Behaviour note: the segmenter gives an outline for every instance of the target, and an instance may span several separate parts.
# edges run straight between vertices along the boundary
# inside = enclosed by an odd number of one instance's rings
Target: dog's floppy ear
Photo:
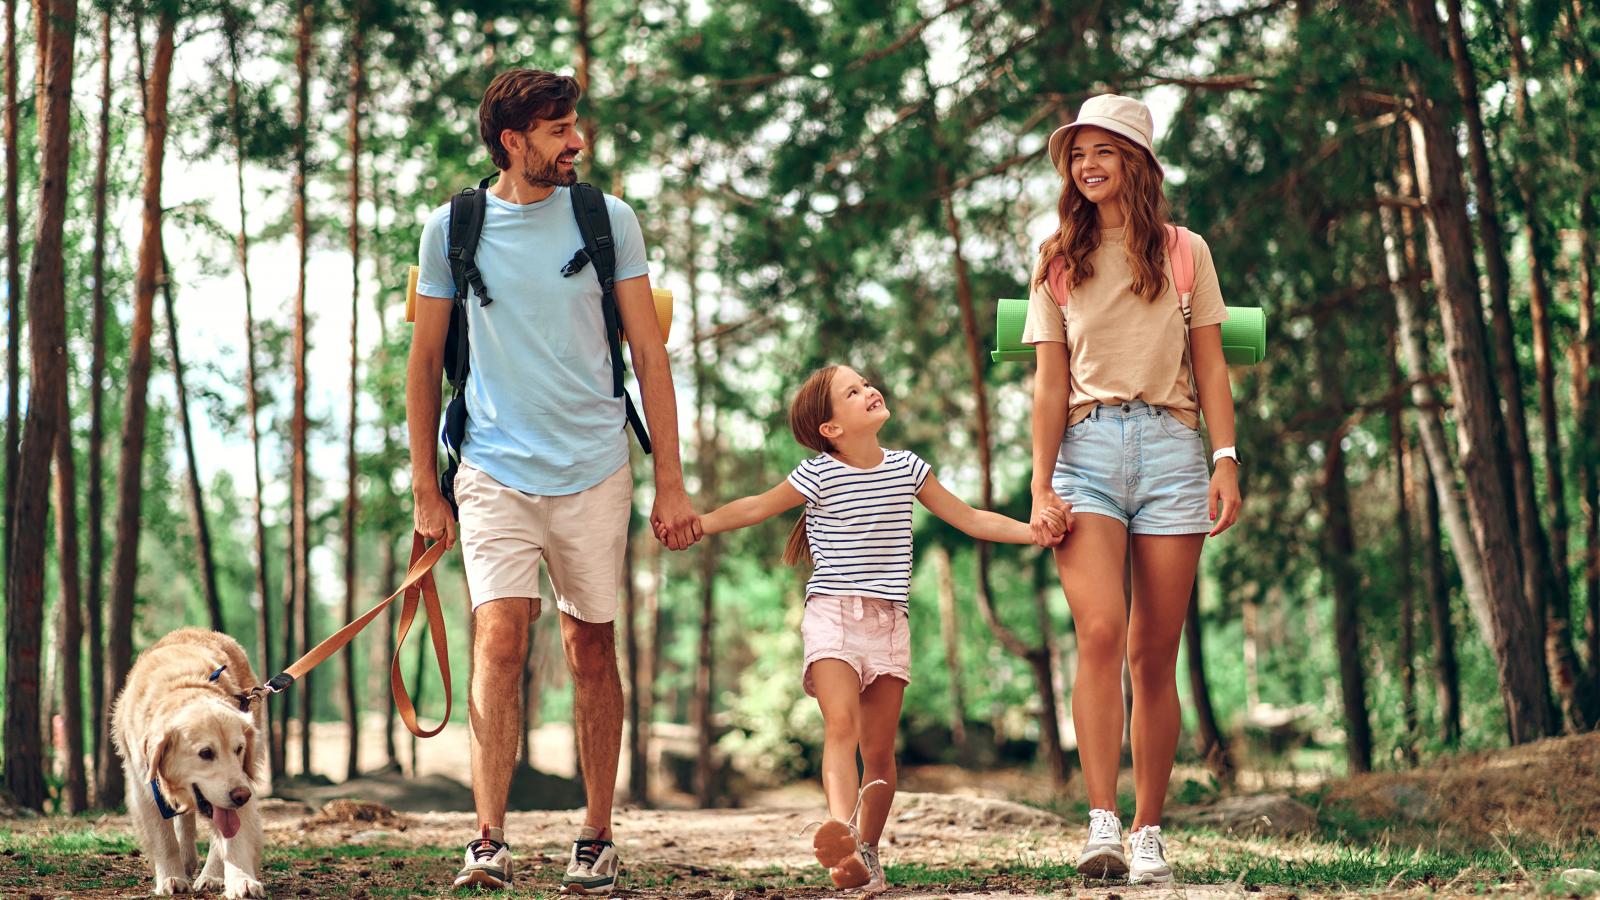
[[[150,735],[146,741],[146,753],[148,764],[147,781],[153,781],[164,780],[161,771],[164,758],[172,743],[172,734],[168,731],[162,731],[157,734]],[[150,746],[153,739],[154,747]]]
[[[170,783],[163,770],[166,758],[174,742],[174,735],[172,731],[163,729],[146,741],[148,763],[147,782],[154,782],[167,801],[179,812],[184,811],[180,798],[180,791]],[[154,747],[150,746],[153,739]]]
[[[257,757],[258,732],[250,715],[244,715],[244,750],[242,767],[248,777],[254,781],[261,779],[265,775],[259,768],[262,761]]]

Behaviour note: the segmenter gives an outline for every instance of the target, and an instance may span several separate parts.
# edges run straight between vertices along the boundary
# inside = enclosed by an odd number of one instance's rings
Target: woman
[[[1080,652],[1071,706],[1091,809],[1088,840],[1076,867],[1088,877],[1127,877],[1135,885],[1173,882],[1159,825],[1181,726],[1175,672],[1178,646],[1204,540],[1231,527],[1240,508],[1232,397],[1220,338],[1220,324],[1227,316],[1208,247],[1200,237],[1168,226],[1162,170],[1152,151],[1153,118],[1143,102],[1105,94],[1086,100],[1076,121],[1054,132],[1047,149],[1064,179],[1059,202],[1059,229],[1042,243],[1023,340],[1036,346],[1038,366],[1033,409],[1033,528],[1045,530],[1048,511],[1066,501],[1077,517],[1074,532],[1055,553],[1058,572],[1074,620]],[[1124,716],[1121,676],[1125,656],[1131,670],[1133,690],[1132,748],[1136,803],[1128,854],[1124,853],[1116,792]],[[1176,292],[1169,255],[1180,239],[1191,241],[1195,285],[1188,303]],[[1215,452],[1209,474],[1199,427],[1202,411]],[[1125,606],[1123,580],[1131,573],[1132,613]]]

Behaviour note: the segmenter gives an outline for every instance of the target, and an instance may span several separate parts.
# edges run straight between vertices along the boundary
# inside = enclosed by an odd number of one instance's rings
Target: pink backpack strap
[[[1047,263],[1046,276],[1046,282],[1056,304],[1064,309],[1067,305],[1070,294],[1070,288],[1067,282],[1064,258],[1058,254]]]
[[[1169,234],[1169,259],[1171,260],[1175,284],[1175,288],[1178,293],[1185,322],[1189,323],[1192,313],[1191,304],[1195,278],[1193,249],[1189,231],[1183,227],[1170,224],[1166,226]]]

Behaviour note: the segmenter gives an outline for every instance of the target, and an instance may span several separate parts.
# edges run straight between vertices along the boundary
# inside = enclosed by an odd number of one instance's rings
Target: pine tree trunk
[[[521,766],[532,767],[536,732],[538,725],[538,664],[540,657],[538,650],[539,623],[543,616],[532,618],[528,627],[528,642],[529,652],[525,655],[520,683],[522,727],[519,739],[518,761]]]
[[[1461,189],[1461,167],[1453,138],[1420,73],[1407,66],[1414,157],[1425,207],[1429,254],[1440,301],[1457,419],[1460,462],[1468,487],[1466,499],[1473,534],[1484,568],[1493,632],[1491,644],[1507,714],[1509,736],[1514,744],[1535,740],[1549,733],[1548,685],[1540,636],[1544,631],[1525,601],[1517,538],[1505,513],[1512,507],[1505,488],[1506,463],[1499,440],[1501,423],[1495,387],[1490,375],[1464,198]],[[1428,0],[1406,0],[1413,27],[1430,53],[1440,54],[1438,13]]]
[[[718,799],[714,752],[714,693],[715,579],[719,565],[720,539],[715,535],[707,535],[700,550],[700,628],[698,644],[694,700],[694,719],[697,731],[696,759],[694,785],[697,806],[704,809],[714,806]],[[697,464],[702,492],[707,496],[717,496],[718,477],[713,419],[715,415],[709,395],[709,368],[716,364],[720,355],[714,345],[711,360],[705,360],[704,345],[709,339],[702,328],[699,312],[697,237],[696,224],[691,220],[687,225],[689,232],[688,276],[691,316],[694,324],[695,382]]]
[[[348,426],[346,449],[347,473],[347,496],[344,513],[344,534],[345,622],[356,619],[357,543],[356,525],[359,497],[356,446],[358,380],[358,335],[360,280],[360,199],[361,109],[365,84],[362,6],[358,1],[353,7],[351,29],[351,85],[349,104],[349,155],[350,163],[349,206],[349,243],[352,277],[350,363],[347,416]],[[353,647],[347,646],[343,652],[345,716],[348,738],[346,761],[346,779],[359,776],[359,713]]]
[[[1555,384],[1555,364],[1550,310],[1552,303],[1549,272],[1554,252],[1542,217],[1535,169],[1539,152],[1528,86],[1529,64],[1523,44],[1517,0],[1505,0],[1503,18],[1509,40],[1515,116],[1519,141],[1530,144],[1514,167],[1516,186],[1523,200],[1525,234],[1529,249],[1530,305],[1546,485],[1546,503],[1551,512],[1546,562],[1548,585],[1534,609],[1545,622],[1545,650],[1552,683],[1568,733],[1580,733],[1594,726],[1597,715],[1597,691],[1586,675],[1573,647],[1567,546],[1569,531]]]
[[[143,85],[145,98],[145,148],[143,172],[143,227],[138,256],[133,316],[129,338],[128,389],[119,460],[117,526],[113,552],[111,605],[107,631],[106,697],[115,697],[132,663],[132,623],[141,519],[142,479],[148,405],[147,391],[152,362],[153,305],[161,270],[161,178],[168,121],[168,91],[174,45],[175,19],[170,7],[164,7],[158,21],[158,35],[147,83]],[[115,803],[123,794],[122,766],[113,763],[102,770],[100,796],[105,803]],[[109,717],[101,741],[110,747]]]
[[[1321,491],[1326,515],[1323,552],[1334,600],[1333,630],[1339,665],[1341,695],[1345,722],[1347,761],[1352,773],[1369,772],[1372,764],[1372,736],[1367,704],[1364,659],[1362,654],[1359,600],[1361,593],[1360,578],[1354,568],[1356,551],[1351,503],[1342,444],[1345,433],[1345,393],[1336,361],[1344,358],[1346,350],[1341,330],[1329,324],[1322,329],[1324,339],[1317,353],[1328,406],[1335,411],[1337,421],[1323,442],[1325,457]]]
[[[1398,356],[1398,328],[1390,336],[1387,356],[1391,385],[1395,399],[1388,416],[1390,428],[1389,433],[1395,473],[1395,494],[1398,555],[1396,560],[1399,625],[1398,667],[1401,674],[1404,733],[1401,750],[1408,765],[1414,768],[1418,763],[1418,741],[1420,737],[1416,691],[1414,630],[1415,614],[1415,590],[1412,566],[1414,557],[1409,496],[1406,433],[1403,417],[1404,400]]]
[[[631,528],[625,549],[623,599],[624,659],[628,689],[627,694],[627,706],[629,766],[628,773],[629,795],[633,802],[643,805],[648,803],[647,779],[647,758],[644,751],[646,724],[641,717],[648,706],[641,693],[640,646],[640,631],[637,620],[639,605],[637,535]],[[630,524],[634,518],[630,512]]]
[[[263,480],[261,461],[256,335],[253,306],[253,290],[249,267],[249,231],[244,179],[244,141],[240,92],[239,22],[233,5],[224,6],[224,32],[230,61],[229,104],[230,131],[235,157],[235,178],[240,220],[236,243],[245,307],[246,365],[246,408],[252,452],[255,571],[255,590],[259,600],[257,619],[259,674],[264,678],[273,675],[271,596],[267,571],[267,537],[264,523]],[[284,774],[282,763],[284,738],[277,717],[269,715],[271,775],[275,778]]]
[[[1420,291],[1406,274],[1420,269],[1411,236],[1416,226],[1407,212],[1398,224],[1393,209],[1380,210],[1387,268],[1396,302],[1398,343],[1412,377],[1412,403],[1417,411],[1418,433],[1424,465],[1413,467],[1426,506],[1421,521],[1423,591],[1428,599],[1433,632],[1438,714],[1444,742],[1451,747],[1459,744],[1461,733],[1461,692],[1440,525],[1443,516],[1456,555],[1467,599],[1486,642],[1490,640],[1493,630],[1481,565],[1456,490],[1437,398],[1423,380],[1430,371],[1423,327],[1418,311],[1422,306]],[[1413,185],[1408,165],[1401,163],[1398,193],[1411,197]]]
[[[1197,754],[1206,764],[1219,784],[1232,785],[1236,771],[1224,734],[1218,723],[1212,702],[1205,670],[1202,621],[1200,615],[1200,591],[1198,577],[1191,590],[1191,601],[1186,616],[1184,632],[1185,652],[1190,684],[1190,692],[1195,711],[1197,724],[1195,749]]]
[[[1582,197],[1580,215],[1580,280],[1579,333],[1583,378],[1574,380],[1582,389],[1582,400],[1577,405],[1582,502],[1586,540],[1584,575],[1586,598],[1586,618],[1585,622],[1587,661],[1592,675],[1600,668],[1600,324],[1596,317],[1596,280],[1600,267],[1593,241],[1600,235],[1600,218],[1597,214],[1592,181]]]
[[[180,427],[187,464],[187,491],[190,504],[190,518],[195,534],[198,561],[201,569],[203,596],[213,630],[226,633],[211,546],[209,526],[205,512],[202,488],[189,413],[189,405],[175,313],[171,275],[163,250],[161,286],[173,370]]]
[[[425,686],[424,682],[426,655],[426,645],[419,635],[416,645],[413,676],[409,683],[413,685],[412,696],[414,708],[421,712]],[[419,776],[419,743],[416,735],[409,732],[410,738],[410,756],[412,764],[412,778]]]
[[[293,540],[292,511],[291,507],[290,526],[286,531],[284,562],[285,569],[282,590],[284,617],[282,629],[283,653],[283,667],[287,668],[297,657],[298,648],[296,638],[298,623],[294,598],[296,579],[296,565]],[[288,775],[287,751],[290,740],[290,727],[291,711],[294,705],[292,696],[284,696],[281,702],[269,707],[269,714],[276,712],[277,724],[276,729],[283,739],[273,748],[276,755],[274,763],[279,767],[275,775]]]
[[[1514,339],[1515,321],[1510,305],[1507,254],[1501,222],[1476,77],[1464,34],[1460,0],[1446,0],[1448,46],[1465,121],[1469,162],[1478,214],[1477,221],[1489,285],[1495,380],[1499,390],[1511,479],[1508,489],[1515,500],[1514,529],[1522,561],[1523,589],[1531,609],[1541,610],[1554,588],[1546,539],[1537,503],[1520,368]]]
[[[646,624],[644,634],[640,640],[639,718],[640,730],[637,740],[636,750],[641,760],[641,777],[635,793],[635,802],[647,807],[651,805],[651,769],[653,725],[656,705],[656,683],[661,655],[661,616],[660,591],[662,583],[662,546],[652,539],[647,539],[645,556],[648,566],[648,587],[643,596],[643,617]]]
[[[65,813],[76,814],[89,809],[88,788],[85,769],[81,652],[83,633],[80,580],[75,464],[73,453],[69,394],[64,388],[60,395],[59,412],[60,420],[56,443],[56,541],[61,588],[58,606],[58,638],[57,651],[61,688],[61,709],[65,734],[65,778],[62,794]]]
[[[948,172],[942,166],[938,171],[938,184],[944,197],[944,225],[955,243],[953,256],[957,297],[969,364],[971,384],[976,410],[975,438],[979,457],[982,509],[993,508],[992,467],[989,416],[984,377],[984,351],[979,335],[972,282],[964,255],[960,223],[955,213]],[[1035,590],[1036,611],[1041,627],[1042,646],[1030,647],[1001,622],[994,607],[989,572],[989,543],[979,541],[976,547],[978,571],[978,603],[986,625],[1007,650],[1027,662],[1034,675],[1043,714],[1054,722],[1054,653],[1050,651],[1051,629],[1046,598]],[[1040,744],[1040,750],[1055,787],[1059,790],[1070,780],[1071,767],[1061,746],[1059,727],[1054,735],[1046,735]]]
[[[293,183],[295,232],[298,247],[297,286],[294,311],[293,344],[294,395],[291,431],[292,449],[291,497],[292,509],[292,554],[295,558],[294,604],[298,617],[297,644],[309,649],[313,642],[312,605],[309,595],[309,481],[308,474],[306,274],[309,245],[309,225],[307,205],[309,122],[309,88],[312,41],[313,3],[309,0],[300,0],[298,7],[296,63],[296,126],[295,167]],[[311,733],[314,699],[312,672],[308,672],[298,681],[302,775],[311,773]]]
[[[1596,179],[1592,170],[1582,170],[1579,180],[1578,255],[1578,335],[1570,350],[1573,360],[1574,417],[1578,425],[1576,445],[1585,543],[1582,568],[1586,602],[1585,611],[1586,659],[1591,678],[1600,678],[1600,327],[1596,321],[1596,280],[1600,275],[1600,266],[1594,242],[1600,235],[1600,218],[1595,203]],[[1567,90],[1577,99],[1595,61],[1591,53],[1566,60]],[[1570,0],[1561,12],[1569,46],[1582,47],[1584,42],[1579,26],[1584,14],[1577,0]],[[1569,142],[1574,159],[1580,159],[1587,137],[1577,126],[1577,117],[1568,120]]]
[[[1461,694],[1459,668],[1456,658],[1455,633],[1451,612],[1450,589],[1446,573],[1440,526],[1440,504],[1433,477],[1424,468],[1414,467],[1416,488],[1423,498],[1423,513],[1420,519],[1420,535],[1423,557],[1421,567],[1424,593],[1428,599],[1433,636],[1436,697],[1442,742],[1448,747],[1458,747],[1461,737]]]
[[[94,184],[94,242],[92,262],[92,350],[90,370],[90,425],[87,464],[87,535],[86,604],[90,676],[89,681],[90,724],[94,765],[95,805],[102,807],[114,806],[117,800],[98,795],[101,769],[117,764],[102,737],[107,688],[100,674],[105,671],[103,618],[105,557],[104,534],[104,421],[103,417],[107,320],[105,278],[107,195],[109,166],[111,98],[112,22],[109,10],[101,14],[101,90]]]
[[[16,14],[17,0],[5,0],[4,95],[3,121],[5,184],[5,240],[7,319],[7,398],[5,442],[4,534],[0,552],[4,557],[4,572],[9,573],[11,540],[16,513],[16,486],[20,434],[21,328],[22,281],[20,271],[19,165],[18,150],[19,124]]]
[[[384,726],[386,767],[396,772],[401,771],[396,734],[398,719],[397,706],[387,699],[384,703]],[[381,539],[383,543],[382,568],[384,575],[384,596],[391,595],[398,586],[398,562],[395,540],[392,536],[384,535]],[[398,604],[391,604],[387,624],[383,671],[388,672],[388,663],[396,654],[396,630],[398,623]]]
[[[40,129],[42,133],[39,209],[28,284],[27,311],[30,324],[30,378],[28,411],[23,424],[16,485],[16,502],[6,594],[6,639],[5,786],[21,806],[42,810],[46,798],[41,741],[41,705],[40,670],[46,542],[52,451],[60,431],[68,425],[62,418],[66,386],[65,281],[63,235],[70,150],[70,106],[74,40],[49,41],[38,62],[44,82]],[[51,0],[48,14],[51,27],[71,37],[76,25],[77,0]]]
[[[572,0],[577,48],[575,75],[580,90],[586,101],[591,99],[592,28],[588,0]],[[599,184],[595,171],[597,157],[595,124],[599,119],[592,114],[580,118],[579,126],[582,130],[585,143],[586,180]]]
[[[1059,715],[1061,708],[1057,702],[1055,665],[1057,653],[1049,611],[1049,599],[1056,589],[1050,576],[1053,566],[1051,558],[1040,553],[1033,567],[1035,574],[1033,588],[1037,626],[1041,635],[1041,644],[1028,659],[1040,700],[1039,723],[1040,740],[1039,753],[1052,777],[1052,785],[1058,792],[1070,778],[1071,766],[1065,752]]]
[[[959,627],[957,601],[950,555],[944,545],[935,545],[931,552],[931,557],[936,573],[940,613],[941,635],[950,686],[950,726],[953,744],[959,759],[965,760],[968,748],[965,724],[967,707],[959,655]]]

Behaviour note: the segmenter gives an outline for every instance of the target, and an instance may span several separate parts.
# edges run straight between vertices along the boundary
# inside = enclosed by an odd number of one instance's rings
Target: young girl
[[[705,535],[746,527],[804,503],[805,513],[791,534],[783,559],[791,566],[806,558],[813,564],[802,627],[805,655],[803,689],[818,700],[824,722],[823,785],[832,819],[818,830],[812,845],[837,886],[874,894],[887,888],[876,849],[893,799],[896,780],[894,746],[903,693],[909,683],[910,645],[906,607],[912,570],[912,498],[971,537],[995,542],[1056,544],[1072,524],[1070,507],[1054,506],[1042,515],[1039,529],[992,512],[975,510],[943,488],[926,463],[909,451],[883,449],[877,435],[890,413],[881,393],[850,368],[830,365],[812,374],[799,390],[790,408],[790,426],[797,441],[819,454],[801,463],[785,482],[761,494],[730,502],[700,519]],[[867,785],[858,792],[856,755],[859,749]]]
[[[1204,538],[1227,530],[1239,513],[1233,405],[1218,326],[1227,316],[1209,249],[1202,239],[1167,225],[1161,168],[1152,151],[1152,116],[1142,102],[1103,94],[1085,101],[1077,120],[1052,134],[1047,149],[1063,179],[1059,202],[1059,229],[1042,244],[1023,341],[1038,345],[1032,440],[1035,524],[1049,510],[1070,501],[1079,517],[1073,538],[1056,551],[1057,567],[1078,635],[1079,655],[1071,706],[1090,806],[1089,836],[1076,868],[1093,877],[1127,876],[1132,884],[1173,882],[1159,825],[1180,730],[1175,661]],[[1124,854],[1116,791],[1123,731],[1122,670],[1126,657],[1134,694],[1131,739],[1136,804],[1129,857]],[[1179,240],[1188,240],[1194,275],[1192,295],[1178,295],[1170,253],[1185,259]],[[1209,474],[1198,424],[1201,411],[1215,449]],[[1125,609],[1123,586],[1131,541],[1132,615]]]

